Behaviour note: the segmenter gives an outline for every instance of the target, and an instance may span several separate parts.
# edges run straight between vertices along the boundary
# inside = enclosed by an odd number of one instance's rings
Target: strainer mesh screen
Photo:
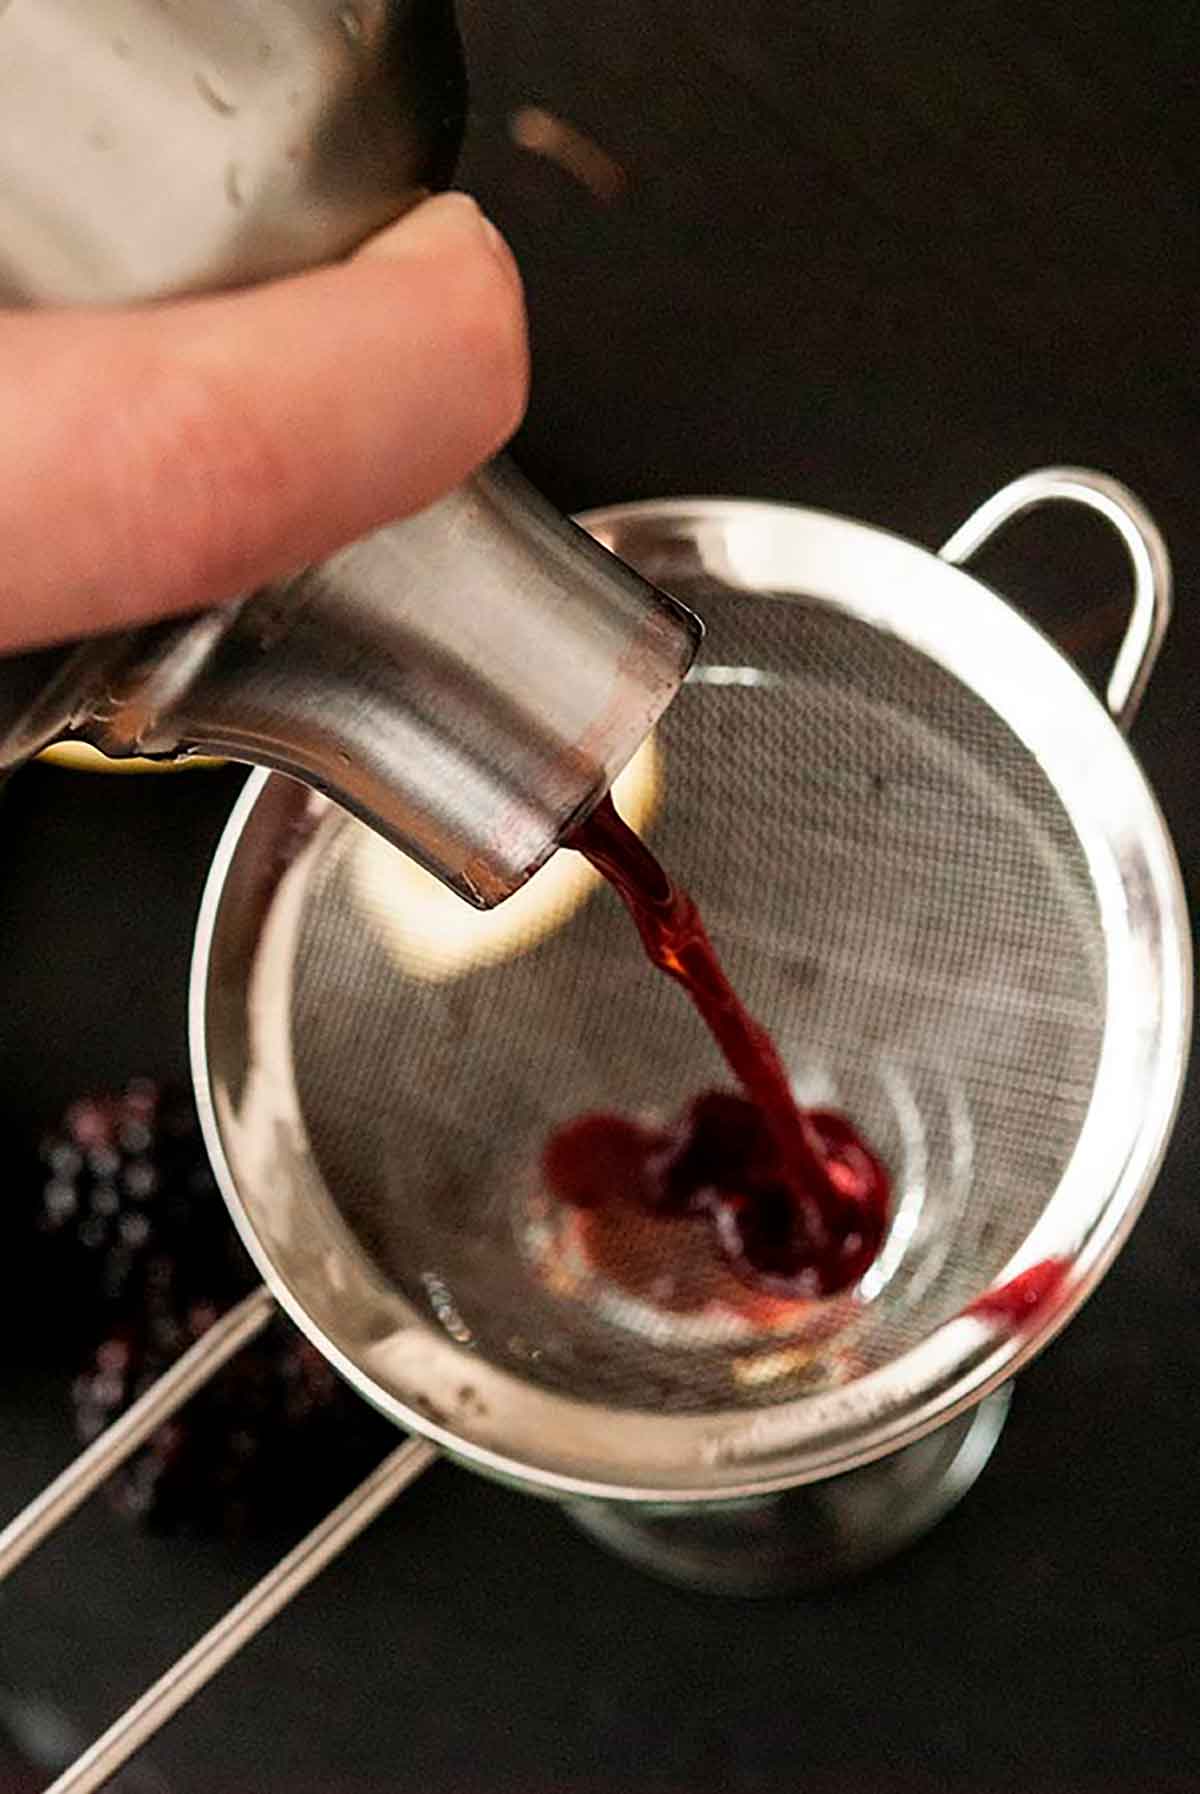
[[[1047,780],[1003,723],[961,684],[901,642],[819,604],[675,582],[709,625],[700,667],[660,725],[661,796],[648,837],[671,872],[693,890],[739,991],[773,1031],[802,1098],[845,1108],[881,1152],[895,1180],[895,1217],[884,1253],[855,1297],[746,1316],[741,1287],[717,1264],[703,1223],[653,1223],[615,1206],[600,1262],[542,1188],[537,1162],[548,1133],[566,1118],[597,1108],[669,1119],[702,1089],[729,1083],[719,1056],[682,993],[647,967],[630,921],[602,887],[526,951],[431,982],[395,946],[395,914],[360,875],[363,855],[386,853],[356,824],[337,818],[308,890],[291,1016],[298,1085],[310,1140],[328,1191],[363,1248],[431,1319],[470,1349],[539,1383],[588,1400],[674,1412],[769,1403],[862,1375],[918,1341],[989,1283],[1045,1208],[1071,1156],[1091,1094],[1106,1007],[1099,911],[1077,838]]]

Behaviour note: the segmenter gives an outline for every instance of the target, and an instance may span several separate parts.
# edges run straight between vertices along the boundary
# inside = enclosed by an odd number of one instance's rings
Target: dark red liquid
[[[986,1292],[969,1305],[966,1314],[1003,1321],[1015,1327],[1027,1325],[1057,1293],[1069,1268],[1067,1259],[1049,1258],[1034,1265],[1006,1283]]]
[[[835,1293],[856,1281],[874,1258],[884,1234],[891,1199],[888,1173],[848,1119],[831,1111],[801,1109],[794,1100],[784,1066],[768,1031],[750,1015],[726,976],[692,898],[672,882],[657,860],[606,799],[566,840],[601,872],[629,908],[650,961],[683,986],[712,1033],[745,1095],[714,1091],[698,1097],[672,1128],[650,1130],[617,1115],[587,1115],[564,1126],[548,1143],[543,1161],[548,1184],[560,1199],[582,1209],[622,1200],[660,1217],[706,1214],[721,1252],[734,1272],[768,1293],[788,1299]]]

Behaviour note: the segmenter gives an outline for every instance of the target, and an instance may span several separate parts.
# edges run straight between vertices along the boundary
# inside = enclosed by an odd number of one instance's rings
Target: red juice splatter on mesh
[[[768,1031],[748,1012],[726,975],[692,897],[676,885],[607,798],[566,840],[607,879],[630,911],[650,962],[682,986],[709,1028],[744,1094],[713,1090],[699,1096],[671,1128],[651,1129],[616,1115],[588,1114],[563,1125],[546,1145],[543,1163],[548,1185],[559,1199],[583,1210],[619,1200],[661,1217],[705,1215],[725,1262],[747,1283],[785,1300],[833,1294],[858,1280],[879,1251],[892,1196],[886,1170],[850,1120],[834,1111],[802,1108],[795,1102],[783,1063]]]

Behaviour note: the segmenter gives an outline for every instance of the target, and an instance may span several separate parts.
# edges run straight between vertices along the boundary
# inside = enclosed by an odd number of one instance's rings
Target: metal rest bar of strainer
[[[218,1622],[55,1781],[47,1794],[85,1794],[102,1786],[235,1655],[439,1455],[437,1447],[422,1439],[408,1439]],[[1032,472],[1003,488],[967,519],[939,551],[944,561],[963,566],[1006,522],[1049,501],[1071,501],[1098,513],[1118,531],[1135,571],[1131,617],[1107,686],[1107,707],[1120,730],[1131,724],[1163,638],[1170,610],[1170,572],[1165,547],[1154,523],[1123,486],[1089,470],[1057,468]],[[1,1582],[242,1347],[258,1335],[277,1310],[274,1297],[262,1286],[217,1322],[175,1365],[0,1533]]]

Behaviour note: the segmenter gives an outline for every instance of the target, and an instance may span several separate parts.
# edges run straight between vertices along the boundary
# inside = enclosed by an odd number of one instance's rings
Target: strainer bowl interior
[[[1177,869],[1155,804],[1125,744],[1071,667],[990,591],[921,550],[858,524],[783,507],[702,503],[629,507],[591,520],[599,537],[702,614],[709,632],[694,672],[625,782],[624,797],[669,870],[695,893],[739,990],[774,1033],[801,1099],[847,1110],[890,1167],[896,1196],[885,1248],[857,1291],[821,1304],[757,1304],[715,1259],[703,1224],[641,1220],[619,1205],[599,1224],[555,1204],[539,1175],[542,1147],[556,1125],[590,1109],[668,1120],[702,1089],[728,1083],[715,1049],[679,991],[650,972],[617,900],[565,852],[493,916],[471,914],[358,824],[284,779],[253,779],[215,866],[200,931],[193,1006],[197,1075],[214,1160],[241,1230],[279,1298],[371,1401],[483,1467],[556,1491],[673,1500],[740,1493],[831,1474],[906,1442],[983,1394],[1061,1326],[1110,1260],[1149,1188],[1174,1112],[1186,1043],[1189,974]],[[1017,1328],[966,1311],[988,1288],[1051,1256],[1069,1264],[1051,1302]]]

